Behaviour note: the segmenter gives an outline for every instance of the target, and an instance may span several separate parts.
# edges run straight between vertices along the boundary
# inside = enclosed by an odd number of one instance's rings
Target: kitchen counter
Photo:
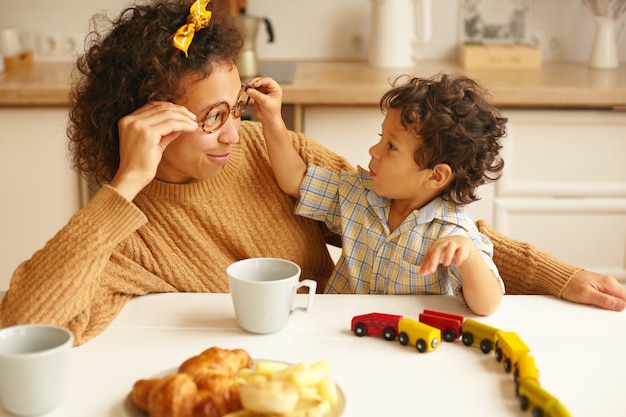
[[[541,70],[503,71],[465,70],[456,63],[435,61],[421,63],[413,69],[403,70],[388,70],[373,68],[362,62],[307,62],[295,62],[292,83],[283,83],[285,104],[293,104],[297,107],[311,105],[355,105],[376,106],[381,96],[389,89],[391,80],[403,73],[419,76],[430,76],[439,72],[456,73],[462,72],[482,82],[488,89],[495,104],[503,108],[626,108],[626,65],[614,70],[592,70],[584,63],[562,62],[545,62]],[[60,62],[39,62],[29,69],[18,72],[6,72],[0,75],[0,106],[6,107],[21,106],[69,106],[69,93],[71,82],[71,74],[74,63]]]
[[[0,106],[4,107],[43,106],[68,106],[70,102],[69,97],[72,70],[75,64],[66,62],[47,62],[43,63],[35,63],[31,68],[27,68],[16,71],[6,71],[0,74]]]

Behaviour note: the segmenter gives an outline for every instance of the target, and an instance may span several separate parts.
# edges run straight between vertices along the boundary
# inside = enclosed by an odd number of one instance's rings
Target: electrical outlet
[[[83,53],[84,37],[83,33],[66,33],[61,36],[61,55],[74,58]]]
[[[35,49],[38,59],[56,61],[73,60],[79,55],[83,53],[84,45],[84,35],[79,32],[61,32],[54,31],[50,32],[42,32],[36,35],[36,47]]]
[[[40,33],[37,40],[37,52],[43,56],[50,56],[61,55],[62,49],[62,35],[58,32],[48,32],[44,33]]]

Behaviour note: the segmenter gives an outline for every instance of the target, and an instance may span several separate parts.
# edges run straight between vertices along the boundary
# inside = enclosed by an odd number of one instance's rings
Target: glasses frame
[[[250,101],[249,95],[245,101],[246,102],[239,100],[245,91],[246,86],[242,85],[236,99],[235,106],[230,107],[226,101],[219,102],[212,106],[198,122],[198,126],[207,134],[216,132],[218,130],[225,124],[231,114],[235,118],[240,118],[244,113]],[[227,110],[219,113],[221,119],[216,127],[209,130],[205,128],[206,122],[208,118],[216,108],[221,107],[225,106]]]

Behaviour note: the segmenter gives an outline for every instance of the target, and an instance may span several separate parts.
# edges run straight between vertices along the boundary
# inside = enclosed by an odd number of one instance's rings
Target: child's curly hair
[[[401,123],[406,130],[410,129],[422,140],[422,144],[413,157],[417,164],[424,168],[431,168],[440,163],[449,164],[453,173],[453,180],[440,197],[461,206],[480,199],[475,194],[476,188],[488,181],[495,181],[500,177],[504,164],[498,153],[501,148],[499,141],[505,134],[506,118],[501,117],[499,111],[486,100],[486,91],[477,82],[464,76],[439,74],[430,78],[412,78],[407,75],[396,78],[391,89],[380,99],[380,108],[384,113],[390,108],[401,109]]]
[[[111,181],[119,167],[119,143],[118,120],[152,100],[173,101],[183,95],[181,80],[191,75],[208,77],[216,65],[236,65],[237,56],[243,44],[243,38],[226,15],[225,10],[214,7],[215,1],[208,4],[213,14],[209,26],[196,32],[188,51],[188,58],[171,44],[172,36],[176,30],[187,22],[191,2],[176,0],[159,0],[152,3],[141,4],[126,8],[115,21],[102,14],[92,17],[92,31],[88,38],[90,46],[84,55],[77,60],[77,83],[73,86],[71,94],[72,105],[67,132],[74,168],[86,178],[98,184]]]

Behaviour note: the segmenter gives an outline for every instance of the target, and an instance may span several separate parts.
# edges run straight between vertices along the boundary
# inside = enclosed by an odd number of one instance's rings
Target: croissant
[[[252,367],[252,360],[246,351],[239,349],[229,350],[213,347],[198,355],[188,359],[180,366],[176,374],[166,376],[162,378],[142,379],[135,382],[131,394],[131,398],[136,407],[151,417],[220,417],[230,412],[242,409],[237,387],[234,382],[234,376],[240,369]]]

